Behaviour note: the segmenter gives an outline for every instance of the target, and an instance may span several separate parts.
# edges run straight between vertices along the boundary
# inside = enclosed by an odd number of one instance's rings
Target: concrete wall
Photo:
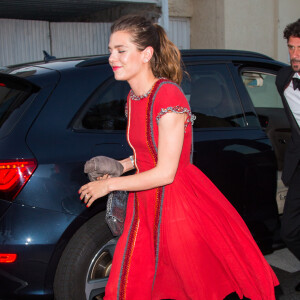
[[[275,13],[276,13],[276,1],[272,0],[250,0],[252,1],[244,0],[224,0],[224,9],[225,31],[224,29],[225,37],[225,49],[236,49],[249,50],[263,53],[272,57],[276,57],[276,50],[277,46],[275,42],[275,38],[277,34],[276,26],[277,20]]]
[[[273,57],[276,55],[277,43],[275,40],[277,33],[276,28],[277,18],[275,17],[276,7],[276,0],[222,0],[193,0],[194,10],[191,21],[191,48],[218,48],[248,50],[260,52]]]
[[[224,37],[224,0],[193,0],[193,12],[191,20],[191,49],[204,48],[208,49],[211,48],[224,48],[225,44]]]
[[[208,49],[213,48],[237,49],[254,51],[262,53],[284,62],[289,62],[288,53],[286,47],[286,41],[282,38],[282,33],[286,25],[300,18],[300,0],[188,0],[190,1],[169,0],[169,5],[170,13],[175,11],[179,17],[181,13],[187,16],[190,14],[191,22],[191,48],[195,49],[200,48]],[[192,13],[188,8],[192,6]]]
[[[178,0],[168,0],[169,18],[169,30],[168,35],[172,42],[180,49],[189,49],[191,43],[190,38],[191,40],[191,30],[190,21],[193,14],[193,0],[184,0],[186,1]]]
[[[278,51],[277,55],[277,59],[284,62],[289,63],[289,56],[288,54],[286,41],[283,37],[283,31],[286,26],[287,25],[295,21],[300,18],[300,1],[298,0],[277,0],[278,2],[278,19],[277,46]]]
[[[183,0],[185,1],[179,0],[169,0],[168,3],[169,12],[169,16],[174,17],[188,17],[188,18],[192,17],[193,13],[193,0]]]
[[[46,50],[49,54],[51,51],[49,29],[49,22],[41,21],[20,20],[8,19],[0,19],[0,66],[5,66],[27,62],[42,60],[43,58],[43,50]]]
[[[50,54],[58,58],[85,55],[108,54],[108,48],[107,48],[110,32],[111,23],[77,23],[49,22],[25,20],[5,19],[0,19],[0,66],[5,66],[28,62],[43,60],[43,50],[45,50]]]
[[[168,0],[171,31],[171,35],[180,48],[189,48],[189,40],[191,48],[216,49],[239,49],[257,51],[287,63],[289,59],[286,44],[282,34],[286,25],[300,18],[300,0],[172,0]],[[55,40],[50,39],[54,37],[47,31],[51,30],[50,22],[30,21],[0,19],[0,65],[4,65],[42,59],[42,50],[44,49],[59,57],[64,56],[75,49],[72,38],[75,33],[69,34],[68,41],[65,45],[60,44],[55,48]],[[122,6],[110,13],[106,11],[99,15],[99,23],[104,22],[104,15],[108,15],[109,21],[123,14],[128,13],[129,7]],[[103,53],[97,47],[97,52],[93,48],[71,54],[73,55],[86,54]],[[148,15],[154,17],[160,14],[160,7],[149,8]],[[133,4],[130,11],[135,13],[137,9],[146,9]],[[65,49],[57,49],[62,45]],[[99,26],[95,23],[90,26]],[[58,27],[65,24],[57,24]],[[190,39],[186,36],[190,34]]]

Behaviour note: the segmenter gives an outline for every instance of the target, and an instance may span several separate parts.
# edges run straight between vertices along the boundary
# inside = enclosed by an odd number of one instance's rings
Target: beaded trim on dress
[[[138,96],[135,95],[133,91],[134,90],[130,90],[130,98],[133,100],[138,101],[140,100],[148,97],[152,89],[152,86],[145,94]]]
[[[178,106],[172,107],[162,108],[161,110],[156,117],[156,120],[157,124],[162,116],[169,112],[182,113],[187,113],[188,116],[185,122],[185,130],[189,122],[192,126],[196,118],[196,116],[192,114],[190,110],[187,108],[183,107],[176,105]]]
[[[131,88],[129,95],[132,100],[138,101],[148,97],[152,90],[156,82],[157,81],[155,81],[151,88],[145,93],[144,94],[139,96],[135,95],[135,94]],[[158,77],[158,80],[163,79],[167,79],[163,77]]]

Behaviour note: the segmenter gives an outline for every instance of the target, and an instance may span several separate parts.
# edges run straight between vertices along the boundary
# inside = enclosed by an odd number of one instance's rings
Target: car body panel
[[[30,98],[30,103],[12,130],[0,140],[0,160],[23,158],[35,158],[39,165],[28,182],[13,202],[0,199],[0,252],[14,252],[18,254],[18,260],[12,264],[0,264],[0,296],[29,295],[51,295],[56,268],[63,251],[71,238],[84,223],[92,217],[105,210],[106,198],[99,200],[88,210],[80,200],[78,193],[79,187],[89,181],[83,170],[84,163],[93,156],[101,155],[121,159],[133,154],[126,140],[125,129],[90,129],[77,126],[94,102],[97,94],[110,88],[113,78],[113,73],[107,62],[107,57],[71,59],[16,67],[6,70],[5,74],[21,77],[39,88]],[[280,68],[281,64],[265,56],[249,52],[214,50],[195,51],[183,51],[183,59],[188,70],[197,70],[198,66],[217,65],[226,70],[226,77],[240,111],[238,123],[243,125],[235,127],[194,128],[193,133],[194,148],[193,161],[217,186],[236,208],[244,219],[262,250],[268,252],[272,251],[273,236],[278,226],[279,218],[276,203],[276,187],[277,177],[276,160],[272,144],[259,122],[257,113],[241,79],[240,72],[242,68],[257,67],[271,69],[275,72]],[[185,93],[190,93],[188,84]]]

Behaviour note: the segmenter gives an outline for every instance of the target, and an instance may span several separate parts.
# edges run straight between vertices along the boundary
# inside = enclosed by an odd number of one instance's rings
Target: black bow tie
[[[293,78],[292,78],[294,91],[295,90],[298,88],[300,92],[300,79],[295,77]]]

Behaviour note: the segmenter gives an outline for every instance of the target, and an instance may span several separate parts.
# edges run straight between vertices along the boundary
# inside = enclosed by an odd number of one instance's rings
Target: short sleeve
[[[189,123],[193,124],[195,117],[192,113],[188,102],[181,88],[176,84],[172,82],[164,82],[160,88],[158,89],[155,101],[154,108],[154,115],[156,119],[157,125],[161,117],[170,112],[183,113],[187,114],[187,118],[185,124],[185,129]]]

